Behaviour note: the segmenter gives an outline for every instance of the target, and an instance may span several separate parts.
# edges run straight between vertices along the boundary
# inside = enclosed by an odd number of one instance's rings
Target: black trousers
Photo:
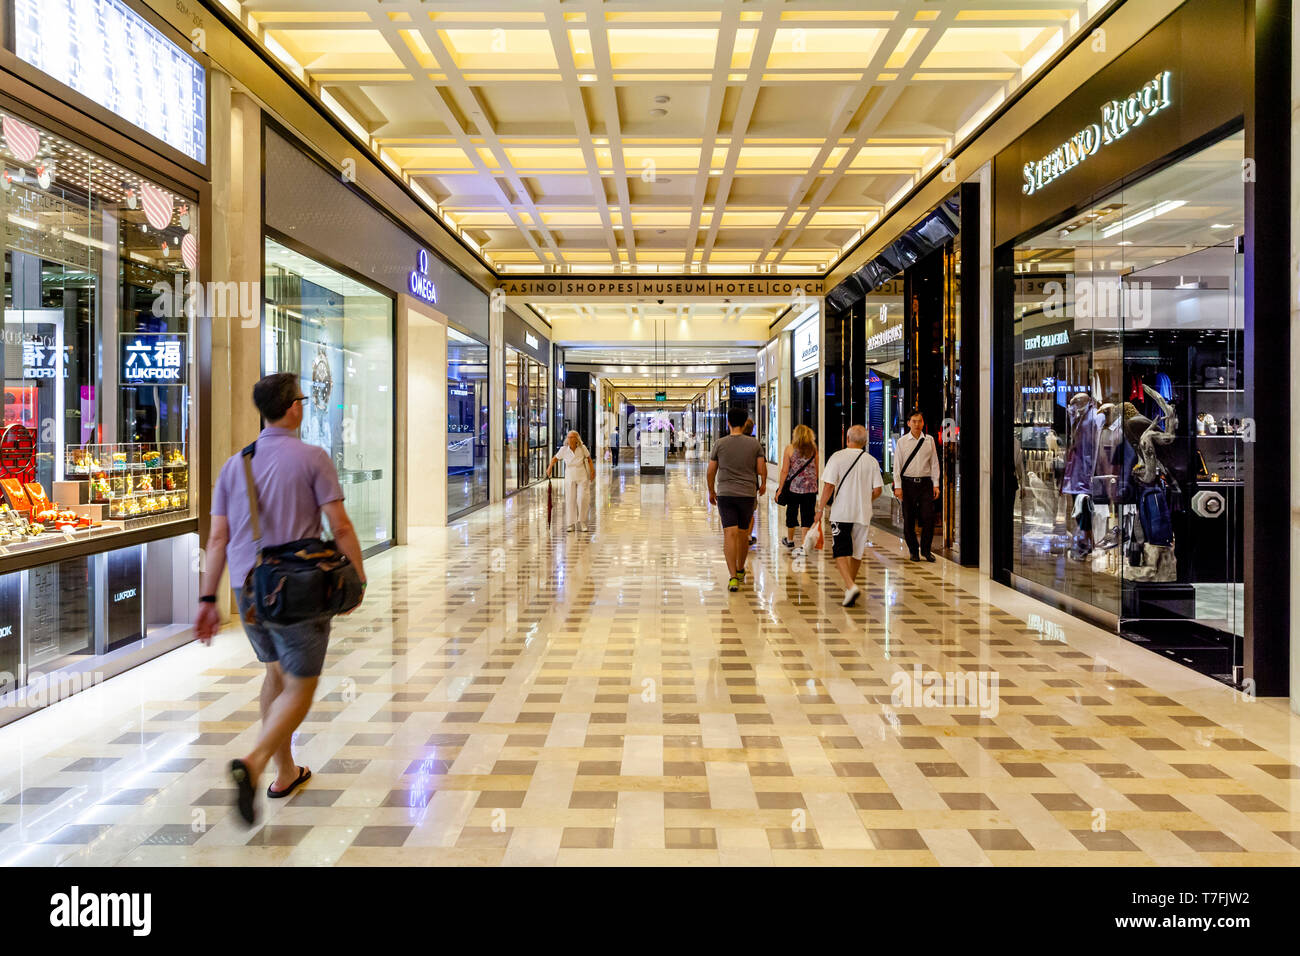
[[[919,550],[920,554],[930,554],[933,536],[935,512],[934,485],[929,477],[921,479],[902,479],[902,508],[905,540],[911,554],[916,555],[918,551],[918,541],[915,526],[919,520],[921,528]]]

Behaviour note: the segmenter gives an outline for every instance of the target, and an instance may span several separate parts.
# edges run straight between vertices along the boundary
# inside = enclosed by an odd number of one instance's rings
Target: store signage
[[[731,390],[734,395],[752,395],[756,394],[756,386],[752,385],[731,385]]]
[[[1069,333],[1067,329],[1054,333],[1030,336],[1024,339],[1024,351],[1060,346],[1069,344]]]
[[[525,332],[524,338],[527,345],[531,348],[535,350],[539,348],[539,343],[537,338],[529,332]]]
[[[182,385],[186,383],[187,357],[184,333],[138,333],[120,332],[120,381],[122,385],[162,384],[167,385]]]
[[[420,249],[417,255],[417,268],[409,274],[409,287],[412,294],[421,300],[431,304],[437,304],[437,292],[435,284],[428,275],[428,254],[426,250]]]
[[[658,391],[655,395],[655,402],[666,402],[666,392]]]
[[[869,336],[867,340],[867,350],[871,351],[893,342],[901,341],[903,337],[903,325],[899,323],[880,332]]]
[[[1101,107],[1101,122],[1089,124],[1037,161],[1024,164],[1022,172],[1025,181],[1021,191],[1026,195],[1033,195],[1102,149],[1122,138],[1145,121],[1171,105],[1171,72],[1166,70],[1123,99],[1112,100]]]
[[[59,349],[38,338],[24,340],[22,344],[22,374],[24,379],[52,379],[57,377]],[[65,378],[68,370],[64,368]]]
[[[825,284],[823,279],[810,276],[792,277],[755,277],[736,278],[676,277],[661,278],[647,277],[559,277],[505,279],[500,286],[506,296],[532,299],[614,297],[620,298],[633,297],[659,298],[666,297],[725,297],[744,296],[757,298],[808,299],[824,296]]]
[[[819,364],[820,322],[816,316],[796,329],[792,334],[794,362],[794,375],[797,377],[817,368]]]
[[[132,587],[115,593],[113,599],[114,603],[118,603],[136,597],[137,593],[137,588]]]
[[[206,164],[206,79],[204,65],[175,44],[123,0],[80,0],[74,3],[45,0],[13,0],[13,50],[17,57],[197,162]]]

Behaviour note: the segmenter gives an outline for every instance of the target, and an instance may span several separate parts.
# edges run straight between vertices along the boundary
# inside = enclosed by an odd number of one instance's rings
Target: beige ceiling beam
[[[373,15],[373,21],[397,56],[403,60],[411,71],[412,81],[417,91],[435,108],[444,124],[452,133],[463,152],[470,158],[476,169],[494,191],[502,208],[509,212],[513,224],[534,251],[540,261],[543,257],[542,251],[510,203],[494,177],[482,161],[456,117],[444,99],[440,90],[424,76],[413,54],[400,36],[397,26],[384,15],[377,13]],[[484,251],[490,258],[490,253],[485,247]]]
[[[739,161],[748,127],[762,84],[762,77],[769,58],[776,31],[780,23],[781,0],[766,0],[763,7],[745,79],[730,132],[730,140],[712,205],[712,216],[700,255],[701,266],[707,265],[718,234],[722,211],[726,205]]]
[[[837,114],[831,132],[810,168],[796,189],[796,196],[807,197],[818,177],[824,174],[826,163],[833,149],[841,147],[841,140],[847,137],[849,124],[876,85],[878,76],[908,29],[913,27],[912,19],[900,16],[897,22],[890,27],[848,99],[846,107]],[[766,260],[773,247],[783,234],[794,214],[796,208],[788,208],[778,224],[771,232],[762,251],[762,259]],[[852,138],[849,147],[851,154],[845,157],[851,163],[861,149],[854,149]],[[799,208],[810,209],[819,208],[804,202]],[[800,222],[807,222],[809,214],[804,214]]]
[[[934,48],[958,12],[952,8],[943,8],[936,19],[929,24],[929,29],[899,72],[898,81],[886,87],[873,103],[860,125],[853,144],[841,159],[829,176],[819,177],[814,186],[814,192],[805,199],[809,208],[818,208],[852,166],[852,161],[902,94],[916,68]],[[780,242],[774,261],[778,263],[789,253],[806,228],[811,216],[805,218],[788,230]]]
[[[703,138],[700,142],[699,165],[691,206],[691,213],[687,244],[684,250],[683,268],[689,270],[694,262],[710,175],[712,155],[718,134],[734,49],[734,37],[739,24],[740,0],[724,0],[715,56],[706,104]]]
[[[628,183],[628,171],[623,150],[621,122],[613,75],[613,67],[602,0],[586,0],[586,24],[592,47],[591,53],[596,77],[596,86],[604,118],[605,132],[614,172],[614,182],[621,213],[623,249],[626,253],[629,267],[637,264],[635,235]]]
[[[563,263],[563,256],[555,239],[540,216],[533,198],[523,183],[519,173],[514,168],[488,119],[488,108],[463,77],[451,53],[446,47],[438,31],[426,17],[419,22],[418,32],[446,75],[448,87],[459,100],[463,112],[469,116],[484,144],[497,161],[501,175],[508,181],[515,195],[515,200],[532,219],[534,228],[550,250],[556,263]]]
[[[545,8],[546,24],[554,50],[565,97],[584,159],[584,170],[600,220],[611,262],[619,262],[619,241],[609,212],[607,198],[588,117],[568,36],[564,12],[559,3],[552,0]],[[625,218],[624,229],[629,226]]]

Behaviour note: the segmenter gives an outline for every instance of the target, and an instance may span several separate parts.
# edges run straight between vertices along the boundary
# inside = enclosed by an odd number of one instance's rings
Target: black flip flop
[[[229,772],[237,788],[237,798],[236,803],[239,814],[247,825],[251,826],[255,823],[254,790],[248,768],[241,759],[235,759],[231,761]]]
[[[301,784],[310,779],[312,775],[310,769],[303,767],[298,767],[299,772],[298,776],[292,784],[282,791],[275,791],[268,784],[267,792],[267,796],[272,799],[279,799],[287,797]]]

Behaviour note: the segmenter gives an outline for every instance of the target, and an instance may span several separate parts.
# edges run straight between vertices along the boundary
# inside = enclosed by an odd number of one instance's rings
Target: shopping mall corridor
[[[0,730],[0,863],[96,865],[577,864],[1300,865],[1300,723],[1280,701],[1245,701],[1220,685],[949,564],[911,564],[896,539],[878,531],[864,568],[866,605],[844,610],[828,557],[793,570],[770,501],[763,506],[749,584],[728,594],[715,510],[706,508],[700,462],[670,464],[666,477],[640,479],[630,463],[600,476],[590,534],[547,524],[545,484],[372,560],[366,605],[338,624],[317,704],[298,735],[299,758],[315,777],[284,802],[259,799],[264,821],[250,832],[237,820],[224,767],[255,735],[260,669],[238,627],[227,628],[211,648],[188,646]],[[912,669],[979,674],[992,694],[960,708],[924,695],[899,696]]]

